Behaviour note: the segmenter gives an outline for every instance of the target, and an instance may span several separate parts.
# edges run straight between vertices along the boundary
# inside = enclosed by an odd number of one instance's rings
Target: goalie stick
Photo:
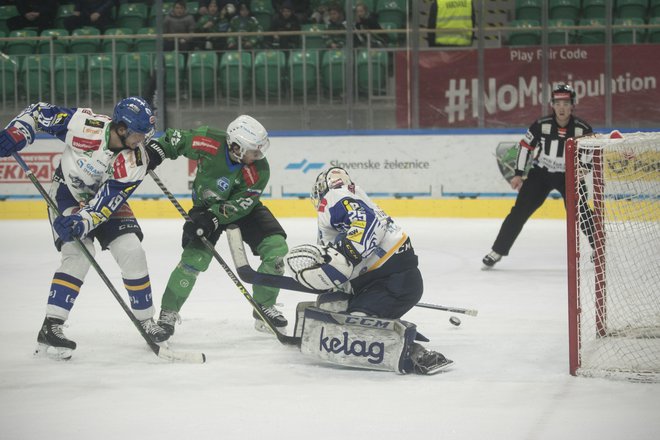
[[[275,335],[279,342],[285,345],[294,345],[299,346],[301,341],[300,337],[289,336],[279,332],[272,321],[261,309],[233,271],[215,249],[214,245],[204,237],[200,237],[201,242],[209,250],[238,289],[252,306],[255,311],[261,318],[267,326]],[[174,196],[167,188],[153,170],[149,170],[148,173],[186,221],[192,221],[187,213],[182,207]]]
[[[139,322],[100,266],[80,239],[76,237],[75,241],[86,258],[93,267],[139,332],[150,348],[159,358],[173,362],[204,363],[206,359],[205,353],[181,352],[176,352],[155,343],[146,333]],[[34,175],[32,171],[19,154],[16,152],[12,154],[13,157],[42,196],[48,205],[58,216],[63,216],[58,207]]]
[[[238,274],[241,279],[247,283],[275,287],[288,290],[316,294],[320,294],[325,292],[311,289],[304,286],[291,277],[260,273],[252,269],[249,263],[244,246],[240,229],[235,225],[229,225],[226,230],[230,251]],[[445,306],[427,303],[417,303],[415,306],[471,316],[477,316],[478,311],[474,309],[469,309]]]

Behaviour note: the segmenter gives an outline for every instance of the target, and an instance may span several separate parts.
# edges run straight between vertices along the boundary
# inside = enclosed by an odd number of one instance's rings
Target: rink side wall
[[[513,204],[516,193],[512,191],[498,169],[494,153],[500,142],[514,144],[524,135],[524,129],[509,130],[433,130],[348,133],[334,132],[288,132],[272,133],[268,158],[271,170],[271,177],[263,199],[277,217],[312,217],[315,213],[307,197],[318,172],[330,166],[344,166],[355,180],[392,216],[467,218],[497,218],[506,216]],[[0,219],[33,219],[46,218],[46,204],[12,158],[1,158],[0,166]],[[20,153],[41,182],[47,189],[62,151],[62,142],[41,134],[35,143]],[[140,218],[176,218],[180,216],[148,176],[128,202]],[[184,207],[191,207],[190,189],[197,163],[184,158],[173,161],[167,160],[155,171]],[[538,218],[559,219],[565,217],[563,203],[555,191],[534,217]]]

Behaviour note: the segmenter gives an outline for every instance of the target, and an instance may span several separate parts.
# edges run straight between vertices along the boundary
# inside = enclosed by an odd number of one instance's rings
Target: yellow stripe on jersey
[[[77,292],[81,291],[80,290],[80,286],[75,285],[75,284],[62,280],[54,278],[52,281],[52,284],[57,284],[71,289]]]
[[[147,281],[147,282],[141,285],[136,286],[132,286],[127,284],[124,284],[124,285],[127,290],[136,291],[142,290],[150,286],[150,281]]]
[[[402,238],[382,257],[373,265],[366,271],[370,271],[378,268],[386,262],[391,256],[394,253],[403,245],[408,238],[407,234],[403,233]]]

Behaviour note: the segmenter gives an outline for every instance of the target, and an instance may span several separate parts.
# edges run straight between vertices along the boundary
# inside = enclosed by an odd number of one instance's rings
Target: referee
[[[509,183],[514,190],[519,191],[515,204],[503,222],[491,251],[482,260],[485,269],[491,269],[503,256],[507,256],[527,220],[543,203],[552,190],[557,190],[565,201],[566,196],[565,179],[565,143],[567,139],[592,134],[592,128],[587,122],[573,115],[575,100],[575,92],[571,86],[562,83],[553,88],[551,103],[553,113],[536,120],[529,128],[526,134],[519,144],[519,151],[515,167],[515,175]],[[593,249],[593,227],[592,212],[582,200],[580,206],[580,213],[582,229],[588,237]],[[528,157],[537,149],[533,164],[525,181],[523,174]]]

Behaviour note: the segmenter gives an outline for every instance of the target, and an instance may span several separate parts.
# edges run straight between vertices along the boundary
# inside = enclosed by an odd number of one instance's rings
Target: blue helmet
[[[114,123],[123,122],[126,126],[129,132],[133,132],[142,133],[149,137],[155,130],[155,117],[148,103],[143,99],[139,97],[129,97],[119,101],[115,107],[112,119]]]

